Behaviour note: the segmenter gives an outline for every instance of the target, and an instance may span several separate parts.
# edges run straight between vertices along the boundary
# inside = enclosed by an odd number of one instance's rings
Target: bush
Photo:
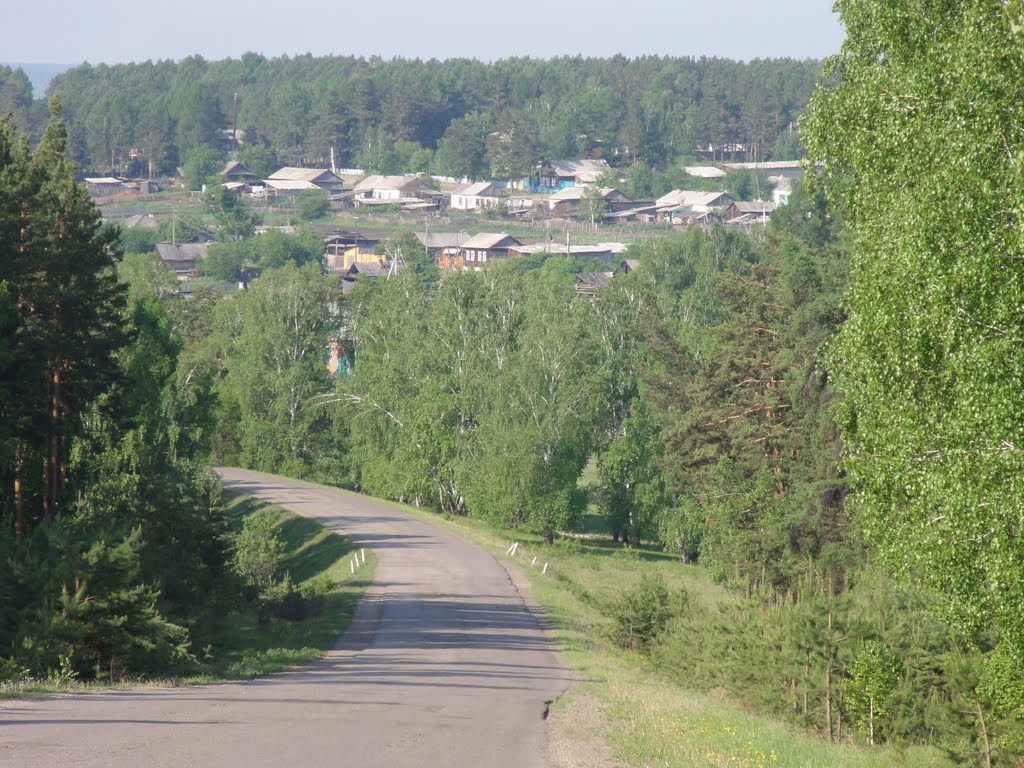
[[[297,197],[296,203],[298,212],[301,217],[306,220],[314,220],[324,217],[330,209],[330,203],[329,199],[325,193],[318,190],[308,189],[300,192]]]
[[[668,589],[662,577],[656,574],[644,574],[635,586],[610,605],[610,614],[614,624],[612,631],[612,639],[618,646],[644,654],[648,652],[654,640],[663,632],[672,616]]]
[[[274,514],[264,511],[259,511],[245,518],[241,532],[235,536],[234,541],[232,566],[247,586],[261,591],[273,587],[284,545],[274,532]]]
[[[327,575],[322,575],[297,590],[289,574],[286,574],[283,580],[267,588],[260,596],[263,611],[275,618],[293,621],[298,621],[320,614],[323,610],[326,595],[334,588],[334,584]]]

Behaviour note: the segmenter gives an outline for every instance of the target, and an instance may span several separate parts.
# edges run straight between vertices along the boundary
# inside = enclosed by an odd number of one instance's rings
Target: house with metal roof
[[[580,160],[566,160],[544,161],[540,163],[535,174],[523,182],[523,188],[534,193],[552,193],[567,187],[596,184],[599,178],[612,169],[604,159],[582,159]]]
[[[284,167],[275,172],[266,179],[268,187],[284,194],[295,194],[306,189],[319,189],[331,195],[342,191],[344,184],[343,180],[329,169],[323,169],[292,167]]]
[[[454,210],[481,210],[495,206],[504,201],[506,197],[503,189],[492,182],[484,182],[471,184],[461,188],[452,193],[450,199],[450,207]]]
[[[369,201],[399,204],[410,202],[417,203],[439,203],[443,195],[425,183],[418,176],[390,175],[369,175],[353,187],[354,201],[357,205]]]

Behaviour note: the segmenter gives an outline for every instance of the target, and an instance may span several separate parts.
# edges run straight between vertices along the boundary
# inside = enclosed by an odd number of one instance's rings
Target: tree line
[[[541,158],[575,158],[601,152],[617,166],[641,161],[662,171],[701,147],[721,147],[740,144],[749,149],[748,159],[795,159],[798,148],[794,123],[806,105],[818,76],[821,62],[784,59],[739,62],[714,58],[645,57],[506,59],[491,63],[460,59],[422,61],[303,56],[272,58],[249,52],[238,59],[208,61],[196,55],[183,60],[114,65],[82,65],[56,77],[49,90],[63,100],[72,161],[85,170],[139,175],[168,174],[198,153],[222,148],[225,128],[245,131],[243,159],[257,175],[269,173],[279,165],[329,166],[332,148],[338,165],[382,173],[423,172],[478,178],[525,177]],[[46,122],[41,101],[33,105],[22,72],[0,69],[0,109],[13,108],[24,130],[32,130]]]

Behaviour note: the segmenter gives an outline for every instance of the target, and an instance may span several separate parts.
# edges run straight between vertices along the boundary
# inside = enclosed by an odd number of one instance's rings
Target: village
[[[706,228],[721,226],[757,232],[789,196],[792,180],[802,178],[804,169],[799,161],[729,162],[683,168],[699,189],[674,189],[654,200],[633,200],[608,183],[619,173],[601,158],[539,162],[531,175],[513,183],[436,177],[369,174],[357,169],[283,167],[262,179],[238,160],[228,161],[219,174],[219,187],[252,209],[272,215],[294,211],[301,196],[321,195],[328,203],[324,216],[312,224],[323,236],[325,270],[340,277],[346,294],[361,279],[374,279],[396,273],[405,266],[402,256],[381,248],[389,230],[378,225],[412,226],[418,245],[442,273],[482,269],[495,262],[540,254],[578,258],[599,269],[578,274],[578,293],[591,296],[617,274],[635,268],[624,256],[632,239],[666,234],[691,227]],[[135,209],[108,205],[125,201],[145,203],[186,187],[182,168],[167,182],[85,177],[88,192],[121,227],[156,227],[160,216],[147,211],[121,218],[116,213]],[[203,279],[203,262],[214,233],[200,230],[190,241],[171,238],[154,246],[164,265],[184,283]],[[737,200],[729,192],[713,189],[733,173],[748,173],[766,180],[754,200]],[[274,228],[291,234],[297,227],[288,216],[287,223],[257,228],[257,234]],[[626,225],[633,229],[622,240],[604,240],[606,232],[624,233]],[[377,223],[371,228],[357,226],[360,220]],[[513,228],[527,233],[515,236]]]

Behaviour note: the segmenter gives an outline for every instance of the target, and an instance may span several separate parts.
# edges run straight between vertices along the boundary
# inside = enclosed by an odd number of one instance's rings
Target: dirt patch
[[[578,686],[552,707],[548,719],[548,746],[549,764],[554,768],[625,768],[625,764],[616,758],[605,737],[613,727],[611,719],[601,710],[600,700],[582,686]]]

